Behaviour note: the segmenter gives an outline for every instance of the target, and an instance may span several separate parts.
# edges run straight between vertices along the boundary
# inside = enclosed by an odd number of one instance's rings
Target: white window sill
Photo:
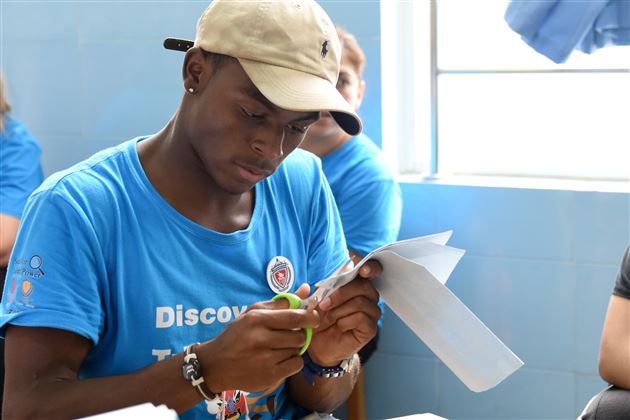
[[[500,188],[536,189],[547,190],[558,190],[592,192],[625,193],[630,193],[630,178],[626,181],[577,180],[573,179],[542,178],[526,177],[490,176],[466,176],[462,175],[434,176],[424,176],[420,174],[407,174],[397,176],[398,183],[416,183],[442,185],[465,186]]]

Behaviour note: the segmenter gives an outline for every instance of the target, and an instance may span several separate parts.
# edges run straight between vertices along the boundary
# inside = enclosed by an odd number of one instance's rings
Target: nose
[[[283,148],[285,136],[285,131],[283,127],[279,130],[265,130],[264,133],[261,133],[252,141],[251,146],[254,151],[268,160],[274,160],[282,157],[284,154]]]

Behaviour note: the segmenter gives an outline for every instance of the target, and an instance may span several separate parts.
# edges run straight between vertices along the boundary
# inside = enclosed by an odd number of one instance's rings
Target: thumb
[[[296,295],[301,299],[306,299],[310,293],[310,285],[306,283],[303,283],[295,292]]]

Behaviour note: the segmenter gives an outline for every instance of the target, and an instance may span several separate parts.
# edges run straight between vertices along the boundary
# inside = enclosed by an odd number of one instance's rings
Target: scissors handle
[[[298,296],[292,293],[288,293],[280,293],[273,297],[271,301],[275,301],[279,299],[286,299],[289,303],[289,309],[304,309],[306,306]],[[305,333],[306,338],[302,346],[297,353],[299,355],[303,355],[306,351],[310,344],[312,339],[312,328],[308,327],[303,329]]]

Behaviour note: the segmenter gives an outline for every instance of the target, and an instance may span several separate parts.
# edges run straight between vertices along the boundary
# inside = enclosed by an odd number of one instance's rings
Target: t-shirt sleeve
[[[79,334],[97,343],[104,326],[104,313],[101,301],[106,283],[99,280],[105,278],[105,266],[97,237],[88,218],[78,205],[64,194],[49,190],[34,194],[27,203],[8,270],[2,301],[2,310],[0,316],[2,335],[7,324],[23,326],[59,328]]]
[[[614,288],[613,293],[614,295],[630,299],[630,245],[626,251],[622,261],[621,265]]]
[[[2,148],[0,167],[0,213],[12,216],[19,219],[29,196],[41,183],[43,179],[43,175],[40,163],[41,151],[35,143],[21,138],[3,138],[0,144]],[[17,130],[13,135],[19,137],[21,131]]]
[[[400,226],[402,207],[402,202],[400,190],[398,184],[392,180],[379,180],[371,182],[358,184],[341,195],[338,200],[339,209],[343,223],[347,242],[350,249],[361,256],[365,256],[374,250],[384,245],[394,242],[397,238]]]
[[[328,183],[320,167],[318,167],[317,175],[318,181],[313,198],[313,205],[310,219],[311,227],[311,232],[309,240],[308,269],[309,273],[308,280],[312,287],[318,282],[328,277],[348,261],[349,256],[338,210]]]

